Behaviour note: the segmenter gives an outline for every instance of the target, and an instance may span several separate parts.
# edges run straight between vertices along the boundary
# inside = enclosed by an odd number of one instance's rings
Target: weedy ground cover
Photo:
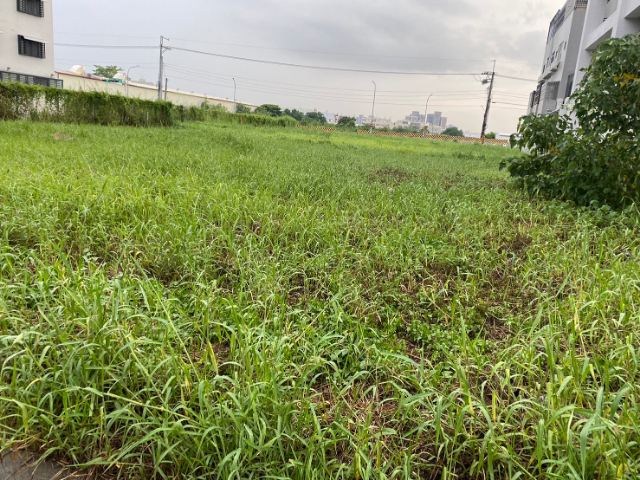
[[[5,449],[27,447],[49,457],[124,478],[460,479],[471,478],[637,478],[640,474],[639,422],[639,213],[589,210],[527,197],[512,187],[497,165],[511,153],[503,148],[209,123],[170,129],[137,129],[7,122],[0,124],[0,430]]]

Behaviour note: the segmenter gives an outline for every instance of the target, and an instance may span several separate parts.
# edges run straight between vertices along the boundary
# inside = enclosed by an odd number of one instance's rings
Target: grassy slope
[[[638,363],[638,215],[586,211],[526,198],[510,188],[496,164],[511,152],[500,148],[213,124],[154,130],[4,123],[0,128],[0,434],[11,445],[31,444],[44,452],[80,464],[106,466],[135,478],[156,474],[174,478],[376,478],[517,478],[608,478],[640,475],[637,402],[640,397]]]

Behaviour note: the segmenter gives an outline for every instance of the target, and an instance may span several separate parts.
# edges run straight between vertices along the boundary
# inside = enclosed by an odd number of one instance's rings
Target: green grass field
[[[531,199],[513,188],[497,164],[513,152],[505,148],[210,123],[170,129],[137,129],[0,122],[0,437],[5,449],[29,448],[51,458],[125,478],[318,479],[604,479],[640,477],[640,374],[639,213],[576,209],[569,205]]]

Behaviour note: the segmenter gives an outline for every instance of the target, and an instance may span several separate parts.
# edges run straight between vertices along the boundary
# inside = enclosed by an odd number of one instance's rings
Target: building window
[[[550,82],[547,84],[546,99],[547,100],[555,100],[558,98],[559,88],[559,82]]]
[[[22,36],[18,36],[19,50],[19,54],[25,56],[29,56],[44,59],[45,57],[45,44],[34,40],[30,40]]]
[[[567,81],[567,86],[565,94],[565,98],[567,98],[571,96],[573,88],[574,78],[574,74],[570,74]]]
[[[44,6],[42,0],[17,0],[17,7],[18,11],[27,14],[39,17],[44,17]]]

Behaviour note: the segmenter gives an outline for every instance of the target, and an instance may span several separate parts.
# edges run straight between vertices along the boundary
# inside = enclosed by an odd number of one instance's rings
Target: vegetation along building
[[[568,99],[584,76],[583,69],[589,66],[593,53],[600,44],[609,39],[640,32],[640,0],[568,0],[555,16],[550,25],[542,71],[537,88],[530,96],[528,113],[541,114],[557,113],[562,110]]]
[[[37,0],[1,0],[0,5],[0,81],[11,81],[34,85],[50,86],[62,88],[62,81],[54,77],[53,13],[51,1]]]

